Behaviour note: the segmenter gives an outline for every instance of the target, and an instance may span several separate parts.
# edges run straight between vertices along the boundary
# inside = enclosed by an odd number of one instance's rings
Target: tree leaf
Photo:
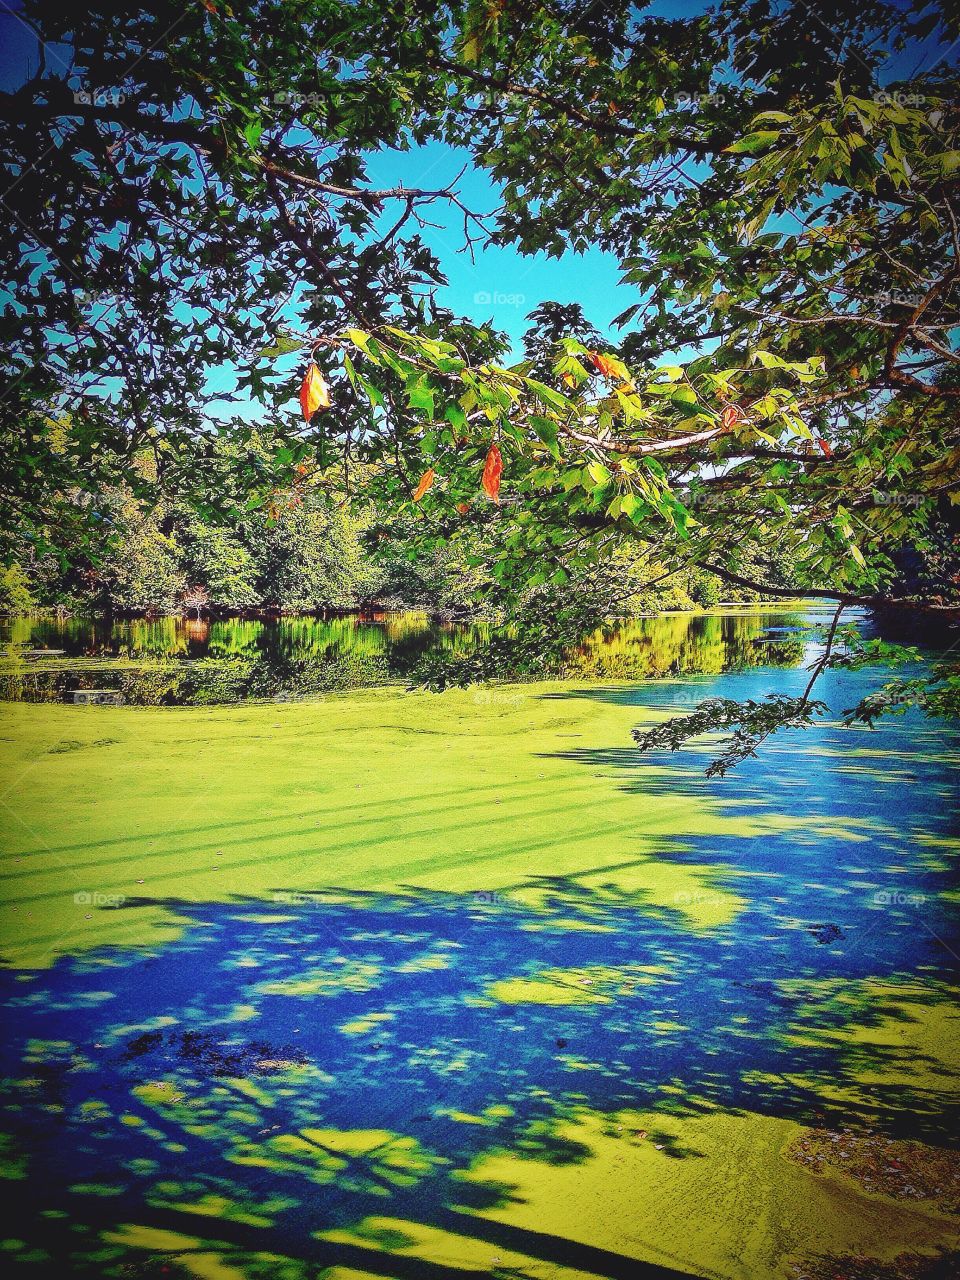
[[[780,132],[776,130],[760,130],[745,135],[724,149],[728,153],[753,155],[761,153],[767,150],[780,139]]]
[[[494,443],[490,447],[486,456],[482,479],[482,487],[492,501],[499,502],[500,483],[503,467],[502,456],[499,447]]]
[[[414,503],[419,503],[423,497],[432,486],[435,479],[435,470],[431,467],[421,476],[412,499]]]
[[[329,388],[322,373],[315,363],[311,362],[304,377],[300,390],[300,403],[304,419],[309,423],[311,419],[318,410],[329,408],[331,404]]]

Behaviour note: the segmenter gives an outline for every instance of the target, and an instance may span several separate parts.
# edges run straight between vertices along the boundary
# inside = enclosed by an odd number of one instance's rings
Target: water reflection
[[[421,671],[452,667],[474,653],[490,638],[488,626],[437,623],[421,612],[326,618],[306,617],[259,620],[233,618],[218,620],[171,618],[130,620],[21,618],[0,623],[0,699],[32,702],[70,700],[75,690],[115,690],[124,702],[141,705],[230,703],[252,698],[292,698],[401,680],[417,682]],[[683,674],[713,674],[756,665],[797,666],[803,658],[802,616],[794,613],[750,610],[702,615],[663,615],[607,624],[565,654],[553,674],[570,678],[631,679]],[[540,674],[519,666],[499,672],[504,677]]]

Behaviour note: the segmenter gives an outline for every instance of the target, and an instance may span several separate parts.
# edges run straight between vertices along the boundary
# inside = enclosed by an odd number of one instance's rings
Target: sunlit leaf
[[[309,422],[318,410],[329,408],[331,404],[329,388],[323,375],[317,365],[311,362],[303,379],[300,390],[300,403],[304,419]]]

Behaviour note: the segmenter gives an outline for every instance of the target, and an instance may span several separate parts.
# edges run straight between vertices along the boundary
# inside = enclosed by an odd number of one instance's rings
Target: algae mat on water
[[[936,732],[898,723],[868,740],[877,778],[849,768],[867,741],[828,725],[785,740],[724,784],[702,779],[703,754],[646,761],[631,748],[630,727],[706,687],[530,685],[432,695],[376,690],[302,703],[207,709],[79,708],[24,704],[3,709],[5,879],[3,1005],[12,1022],[0,1069],[9,1136],[0,1151],[15,1235],[1,1247],[29,1275],[125,1276],[156,1271],[203,1280],[339,1280],[369,1276],[432,1280],[462,1274],[549,1280],[705,1276],[731,1280],[915,1280],[956,1236],[960,1163],[942,1144],[960,1104],[953,1068],[960,1026],[949,975],[950,761]]]
[[[552,698],[563,686],[551,685],[436,695],[380,690],[334,696],[322,701],[209,709],[156,709],[7,705],[2,710],[0,769],[5,791],[0,817],[7,856],[0,942],[4,960],[19,967],[45,964],[58,955],[107,944],[147,946],[176,936],[179,902],[254,897],[283,903],[292,892],[425,889],[455,894],[536,893],[537,876],[570,876],[584,888],[613,887],[651,905],[684,913],[695,926],[717,924],[738,910],[737,894],[714,887],[710,867],[657,857],[681,849],[690,832],[760,835],[770,819],[731,818],[705,805],[694,810],[683,792],[638,801],[624,792],[614,769],[590,769],[560,756],[577,745],[628,745],[638,709],[598,702]]]

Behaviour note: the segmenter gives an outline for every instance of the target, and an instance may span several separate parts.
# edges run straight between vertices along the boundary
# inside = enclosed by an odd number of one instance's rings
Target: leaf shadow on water
[[[879,995],[821,968],[827,986],[797,984],[795,955],[745,970],[747,942],[731,927],[705,934],[670,926],[629,896],[591,890],[566,877],[531,880],[537,904],[408,891],[390,896],[331,890],[313,897],[277,886],[275,899],[200,905],[164,900],[189,925],[178,940],[148,952],[111,948],[60,961],[49,971],[6,973],[1,981],[11,1033],[2,1056],[12,1153],[29,1150],[29,1180],[13,1180],[9,1206],[18,1238],[78,1274],[105,1274],[128,1259],[212,1249],[240,1275],[267,1275],[260,1254],[405,1278],[450,1273],[415,1244],[423,1227],[468,1241],[477,1259],[494,1248],[604,1276],[670,1275],[603,1248],[477,1216],[509,1205],[524,1194],[508,1181],[463,1176],[485,1155],[498,1152],[546,1165],[579,1167],[593,1154],[568,1128],[582,1112],[616,1115],[623,1108],[683,1119],[719,1109],[942,1138],[951,1125],[938,1090],[909,1049],[858,1042],[857,1033],[892,1017],[912,1021],[923,1003],[896,971]],[[670,1161],[702,1159],[696,1147],[653,1123],[643,1139],[626,1132],[616,1140],[650,1142]],[[896,1083],[857,1084],[865,1067],[896,1072]],[[846,1080],[851,1094],[831,1101],[830,1089]],[[795,948],[807,948],[805,934],[790,932]],[[945,998],[934,986],[923,1001]]]

